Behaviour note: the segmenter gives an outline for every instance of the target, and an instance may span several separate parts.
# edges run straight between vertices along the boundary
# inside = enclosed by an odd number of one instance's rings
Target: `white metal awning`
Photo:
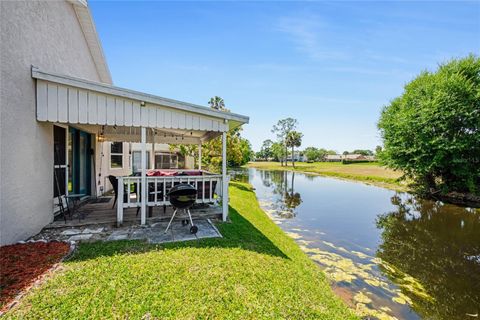
[[[136,129],[141,127],[150,128],[149,133],[153,140],[165,143],[178,143],[183,144],[203,142],[219,135],[223,132],[249,122],[248,117],[228,112],[217,111],[210,108],[130,90],[68,76],[42,71],[32,66],[32,77],[36,79],[37,101],[37,120],[58,123],[67,123],[88,129],[92,132],[98,132],[100,127],[106,138],[116,139],[126,141],[127,136],[136,140],[140,140],[140,132]],[[126,139],[117,139],[122,137]]]

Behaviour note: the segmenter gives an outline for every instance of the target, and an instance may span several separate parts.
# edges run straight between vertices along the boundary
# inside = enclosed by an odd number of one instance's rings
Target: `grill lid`
[[[170,198],[170,202],[174,207],[179,208],[187,208],[191,206],[195,203],[197,196],[197,191],[192,185],[184,183],[175,186],[170,190],[168,194]]]

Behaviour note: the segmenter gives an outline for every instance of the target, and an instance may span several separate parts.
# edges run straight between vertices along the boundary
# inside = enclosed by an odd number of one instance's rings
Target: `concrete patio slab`
[[[68,236],[74,235],[82,233],[82,230],[78,229],[67,229],[63,231],[62,230],[61,235]]]
[[[160,243],[173,242],[174,240],[173,234],[170,230],[166,233],[163,232],[165,231],[162,231],[158,233],[152,233],[152,235],[148,240],[149,243]]]
[[[128,229],[126,230],[120,230],[114,231],[110,234],[106,240],[107,241],[124,240],[129,239],[129,231]]]
[[[72,236],[68,239],[69,242],[73,241],[88,240],[94,235],[91,234],[80,234]]]
[[[53,241],[51,240],[83,242],[102,241],[133,240],[143,240],[152,243],[163,243],[181,241],[190,241],[205,238],[222,237],[220,233],[214,225],[209,219],[197,219],[193,222],[198,228],[198,232],[195,234],[190,233],[190,224],[183,226],[180,220],[175,220],[166,234],[165,230],[169,222],[165,221],[148,224],[143,226],[138,225],[116,228],[110,225],[91,225],[73,228],[69,227],[61,228],[57,227],[53,228],[45,228],[37,235],[31,238],[33,240],[38,240]]]
[[[82,231],[82,234],[89,234],[89,233],[93,234],[97,234],[101,233],[106,229],[103,227],[99,227],[101,228],[87,228]]]

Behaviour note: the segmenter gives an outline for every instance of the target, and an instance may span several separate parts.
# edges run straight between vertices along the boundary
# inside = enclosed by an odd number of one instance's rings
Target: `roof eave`
[[[32,67],[32,78],[44,80],[85,89],[119,96],[141,102],[156,104],[166,107],[209,116],[226,120],[230,122],[230,129],[249,122],[249,117],[229,112],[225,112],[211,109],[211,108],[171,99],[140,92],[128,89],[118,87],[108,84],[86,80],[65,75],[43,71],[36,67]]]

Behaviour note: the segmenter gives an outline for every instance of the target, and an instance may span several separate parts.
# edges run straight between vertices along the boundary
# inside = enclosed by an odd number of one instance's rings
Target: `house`
[[[359,154],[349,154],[343,156],[343,161],[354,162],[372,162],[376,161],[376,157],[372,155],[372,156],[365,155]]]
[[[299,162],[306,161],[306,158],[301,151],[295,150],[294,153],[293,160],[297,162]],[[290,152],[287,157],[287,161],[292,161],[292,155]]]
[[[199,144],[198,158],[201,158],[201,143],[217,137],[222,137],[222,174],[210,175],[197,166],[197,176],[182,178],[198,186],[204,185],[201,201],[213,200],[212,188],[216,188],[221,204],[222,219],[226,220],[228,211],[228,177],[226,171],[226,131],[249,122],[248,117],[114,86],[87,2],[83,0],[0,2],[1,46],[1,81],[0,102],[1,106],[0,147],[0,245],[10,244],[36,234],[46,225],[52,222],[61,205],[71,197],[95,197],[107,188],[104,178],[117,169],[116,176],[120,187],[115,218],[118,224],[122,224],[125,210],[140,208],[139,223],[146,224],[146,207],[169,204],[164,195],[157,197],[159,187],[181,181],[181,177],[147,177],[147,169],[140,166],[138,176],[130,176],[131,170],[136,163],[147,163],[147,143],[152,147],[169,144]],[[122,195],[125,190],[130,190],[132,185],[137,187],[136,201]],[[158,161],[180,162],[178,158],[159,153]],[[154,185],[155,197],[147,196],[147,186]],[[205,192],[205,185],[210,185],[210,193]],[[150,153],[149,157],[155,158],[157,153]]]
[[[365,155],[359,154],[345,154],[347,155],[343,155],[343,160],[348,161],[363,161],[367,160],[367,157]]]
[[[337,155],[326,155],[325,157],[325,161],[328,162],[341,162],[343,158],[342,155],[335,154]]]

